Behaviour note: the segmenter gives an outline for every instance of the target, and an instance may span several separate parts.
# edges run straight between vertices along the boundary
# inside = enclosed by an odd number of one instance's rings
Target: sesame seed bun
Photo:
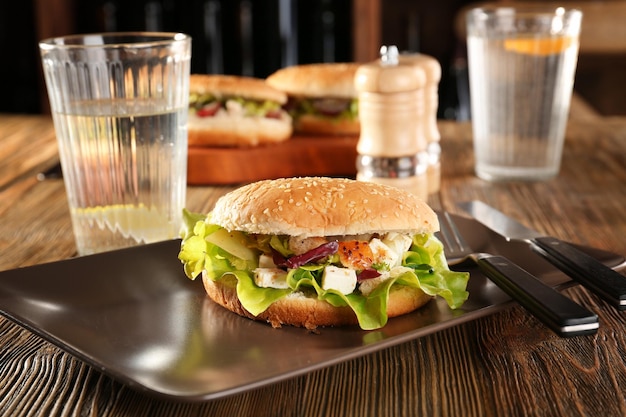
[[[191,74],[189,82],[189,87],[190,93],[203,94],[210,94],[219,97],[229,97],[233,96],[256,100],[267,100],[274,101],[282,105],[287,102],[287,95],[283,92],[272,87],[263,80],[258,78],[229,75],[195,74]]]
[[[352,136],[358,136],[360,133],[360,122],[358,118],[352,119],[345,118],[337,120],[310,114],[304,114],[294,119],[294,125],[293,129],[297,132],[304,134],[327,136],[337,136],[341,135]]]
[[[193,146],[226,147],[235,147],[242,148],[274,143],[279,143],[287,140],[291,137],[293,130],[290,117],[285,113],[283,118],[278,119],[272,118],[231,116],[227,115],[212,117],[199,117],[191,112],[188,116],[188,145]]]
[[[218,200],[211,215],[211,222],[221,226],[228,230],[236,230],[258,234],[279,234],[303,237],[349,235],[386,232],[411,233],[433,233],[439,229],[438,219],[434,212],[426,203],[416,196],[396,188],[374,183],[338,178],[316,177],[304,177],[261,181],[244,186],[225,195]]]
[[[266,80],[267,84],[276,89],[284,92],[291,96],[301,96],[313,98],[323,98],[327,97],[336,98],[344,98],[348,99],[355,98],[357,94],[354,84],[354,77],[359,64],[355,63],[318,63],[292,66],[281,69],[268,76]]]

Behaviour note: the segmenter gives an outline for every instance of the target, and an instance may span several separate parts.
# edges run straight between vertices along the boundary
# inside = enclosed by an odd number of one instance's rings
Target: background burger
[[[275,327],[287,324],[309,328],[355,324],[364,329],[376,329],[385,325],[388,318],[408,313],[424,305],[434,296],[442,296],[452,309],[459,307],[467,298],[466,286],[469,274],[449,271],[443,252],[443,246],[432,234],[438,230],[438,221],[435,213],[417,197],[397,189],[377,184],[345,179],[317,178],[295,178],[263,181],[244,186],[220,198],[208,216],[186,213],[188,227],[179,255],[187,275],[193,279],[201,274],[206,292],[215,302],[240,315],[269,322]]]
[[[188,141],[190,146],[221,146],[240,147],[279,142],[289,139],[292,133],[292,120],[288,113],[281,108],[288,101],[285,93],[274,89],[260,79],[246,77],[223,75],[208,75],[192,74],[190,78],[190,93],[188,123]]]
[[[357,94],[354,84],[354,77],[359,64],[355,63],[325,63],[293,66],[281,69],[267,77],[266,82],[275,89],[285,92],[289,97],[287,108],[293,119],[295,132],[319,135],[358,135],[360,131]]]

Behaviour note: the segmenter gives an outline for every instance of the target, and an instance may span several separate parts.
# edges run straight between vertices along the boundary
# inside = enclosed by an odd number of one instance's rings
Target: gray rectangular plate
[[[392,319],[382,330],[364,331],[357,327],[321,328],[314,332],[286,326],[279,329],[235,315],[208,300],[199,279],[194,282],[187,279],[177,258],[180,241],[175,240],[13,270],[0,272],[0,313],[48,341],[131,387],[162,397],[194,401],[210,400],[252,389],[299,375],[401,343],[490,314],[511,304],[511,299],[470,265],[469,299],[461,309],[452,312],[442,300],[434,300],[414,313]],[[526,244],[509,243],[473,220],[454,217],[460,229],[474,249],[505,255],[553,286],[565,287],[572,284],[570,280],[530,250]],[[624,256],[587,248],[581,248],[613,268],[624,267]]]

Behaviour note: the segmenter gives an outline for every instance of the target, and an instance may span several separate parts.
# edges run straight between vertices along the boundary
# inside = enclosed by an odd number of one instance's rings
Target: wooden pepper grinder
[[[435,193],[440,190],[441,163],[440,159],[441,155],[440,134],[437,124],[438,98],[438,88],[442,73],[441,66],[437,60],[431,56],[419,53],[403,54],[400,55],[400,62],[417,66],[424,70],[426,76],[426,80],[424,90],[424,111],[423,118],[424,122],[422,126],[424,136],[428,144],[427,148],[428,156],[428,170],[427,170],[429,194]]]
[[[424,89],[426,82],[426,75],[423,69],[419,66],[399,58],[398,48],[394,46],[382,46],[380,60],[359,66],[355,75],[355,84],[359,101],[359,117],[361,128],[360,136],[357,146],[357,179],[390,185],[412,192],[426,201],[428,195],[428,180],[427,175],[428,163],[427,140],[424,134]]]

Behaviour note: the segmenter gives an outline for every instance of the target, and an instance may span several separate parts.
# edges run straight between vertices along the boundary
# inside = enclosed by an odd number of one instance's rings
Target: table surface
[[[0,318],[0,415],[31,416],[197,416],[202,415],[255,416],[411,416],[525,416],[532,415],[595,416],[626,416],[626,312],[620,312],[578,285],[564,292],[599,315],[601,327],[596,335],[560,339],[518,305],[484,318],[294,378],[226,398],[200,403],[171,402],[136,392],[4,318]],[[489,183],[474,177],[470,123],[439,122],[443,149],[441,190],[428,199],[433,208],[458,213],[456,202],[478,198],[536,229],[570,241],[626,255],[626,118],[604,118],[586,111],[570,118],[560,176],[545,182]],[[46,116],[0,115],[0,271],[69,258],[76,254],[62,179],[38,180],[37,174],[57,164],[58,158],[52,120]],[[187,207],[192,210],[208,212],[217,198],[233,187],[192,186],[188,188]]]

